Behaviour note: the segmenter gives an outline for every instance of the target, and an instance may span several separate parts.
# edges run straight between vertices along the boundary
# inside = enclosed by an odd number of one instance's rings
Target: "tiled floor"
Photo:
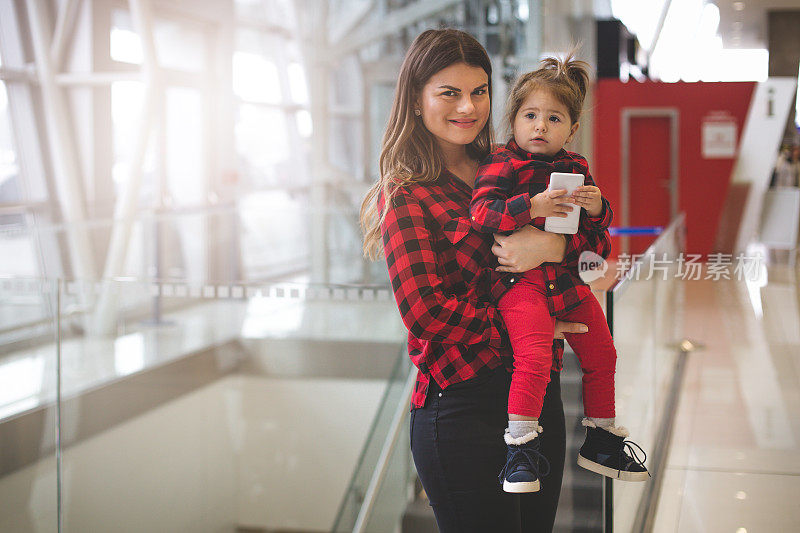
[[[666,472],[658,506],[655,531],[659,533],[726,532],[735,533],[800,532],[800,373],[800,292],[796,277],[783,264],[768,268],[767,279],[757,283],[733,280],[687,281],[684,330],[687,337],[703,344],[705,348],[689,355]]]

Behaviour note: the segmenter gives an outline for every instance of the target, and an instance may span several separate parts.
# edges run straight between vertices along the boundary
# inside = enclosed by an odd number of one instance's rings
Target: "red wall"
[[[614,226],[621,226],[622,217],[620,200],[621,170],[621,109],[627,107],[671,107],[679,110],[679,210],[687,213],[687,253],[710,254],[717,233],[723,203],[728,191],[734,159],[704,159],[701,153],[701,128],[704,118],[712,112],[725,111],[737,122],[737,131],[740,138],[755,83],[702,83],[623,82],[605,79],[598,80],[594,94],[594,156],[591,172],[615,212]],[[619,242],[614,242],[614,255],[620,251]],[[636,198],[631,197],[630,202],[636,202]]]

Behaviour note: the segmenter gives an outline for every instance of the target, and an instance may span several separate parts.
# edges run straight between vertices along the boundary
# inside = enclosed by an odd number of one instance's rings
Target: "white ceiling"
[[[800,10],[800,0],[716,0],[712,2],[719,8],[720,15],[719,34],[722,38],[724,48],[767,48],[768,44],[767,23],[767,12],[771,10]]]

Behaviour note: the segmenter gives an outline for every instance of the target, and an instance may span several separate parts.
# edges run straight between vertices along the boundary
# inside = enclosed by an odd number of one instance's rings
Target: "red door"
[[[671,171],[671,118],[666,116],[643,117],[631,116],[630,120],[629,139],[629,212],[628,225],[633,227],[656,226],[668,227],[671,215],[670,175]],[[656,237],[655,235],[630,236],[628,253],[633,254],[642,253]]]

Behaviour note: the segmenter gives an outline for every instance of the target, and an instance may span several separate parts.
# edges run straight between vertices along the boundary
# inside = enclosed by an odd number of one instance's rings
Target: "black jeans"
[[[411,411],[411,447],[417,471],[435,514],[441,533],[485,532],[552,532],[562,482],[565,452],[565,424],[558,372],[553,372],[545,394],[543,410],[539,420],[543,430],[541,434],[541,451],[551,464],[551,473],[542,479],[542,488],[538,493],[512,494],[503,492],[498,476],[505,462],[507,448],[503,436],[508,421],[507,402],[511,376],[503,367],[449,387],[444,392],[432,381],[425,406]]]

